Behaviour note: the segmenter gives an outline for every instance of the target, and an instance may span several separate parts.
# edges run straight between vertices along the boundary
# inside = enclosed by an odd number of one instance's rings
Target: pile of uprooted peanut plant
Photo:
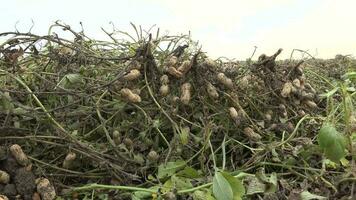
[[[147,33],[134,26],[137,36],[132,36],[115,30],[111,32],[104,30],[110,41],[94,40],[64,24],[56,23],[50,27],[49,34],[58,29],[72,33],[75,39],[65,39],[56,34],[41,36],[29,33],[9,32],[1,33],[0,58],[0,188],[0,199],[138,199],[227,199],[339,199],[354,195],[355,166],[348,143],[326,143],[327,148],[342,148],[341,153],[336,155],[326,151],[317,136],[324,123],[331,120],[335,126],[326,126],[333,131],[355,131],[354,114],[351,110],[349,127],[340,120],[346,110],[341,109],[345,94],[337,90],[340,82],[345,85],[343,75],[356,67],[355,61],[347,56],[340,56],[332,60],[319,60],[315,59],[275,61],[282,49],[271,55],[260,55],[257,60],[250,59],[242,62],[208,58],[200,46],[185,35],[171,36]],[[355,94],[352,87],[356,84],[347,78],[349,104],[355,104]],[[339,133],[331,140],[338,141]]]

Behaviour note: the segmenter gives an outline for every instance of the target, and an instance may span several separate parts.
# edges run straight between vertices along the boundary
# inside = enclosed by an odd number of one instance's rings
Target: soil
[[[15,159],[12,155],[8,154],[6,159],[5,160],[1,160],[0,165],[0,170],[2,170],[6,172],[10,175],[11,179],[10,178],[10,183],[6,185],[1,185],[0,190],[0,194],[5,194],[8,198],[13,199],[17,196],[19,195],[25,200],[31,200],[36,187],[35,181],[35,177],[34,173],[30,170],[28,169],[32,167],[23,167],[18,164]]]

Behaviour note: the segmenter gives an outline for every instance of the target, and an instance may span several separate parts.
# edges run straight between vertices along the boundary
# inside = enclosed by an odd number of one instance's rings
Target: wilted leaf
[[[192,182],[191,184],[191,179],[186,178],[182,177],[179,177],[175,175],[174,174],[171,178],[174,188],[176,188],[178,190],[189,189],[193,187]]]
[[[249,195],[260,193],[264,193],[266,186],[265,184],[260,181],[257,177],[253,176],[246,178],[247,184],[247,189],[246,194]]]
[[[325,197],[313,194],[307,191],[303,191],[300,195],[300,199],[303,200],[323,200],[327,198]]]
[[[216,172],[214,177],[213,180],[213,193],[216,199],[219,200],[233,200],[233,191],[228,180],[220,173],[222,172]]]
[[[266,191],[264,192],[269,193],[275,193],[277,190],[277,177],[276,173],[273,172],[270,176],[268,181]]]
[[[337,162],[346,155],[345,151],[346,143],[345,139],[335,128],[335,127],[330,124],[326,124],[319,130],[318,139],[318,143],[322,150],[325,154],[327,158],[334,162]]]
[[[205,190],[196,190],[193,194],[192,196],[193,200],[215,200],[215,199],[212,195],[209,189],[208,191],[207,189]]]
[[[269,193],[274,193],[277,189],[277,178],[276,173],[272,173],[269,177],[267,177],[264,171],[264,168],[260,168],[260,170],[256,173],[256,177],[263,183],[264,183],[266,187],[264,192]]]
[[[166,165],[162,164],[158,167],[158,173],[157,175],[158,179],[161,179],[169,177],[176,173],[179,170],[185,167],[186,164],[185,161],[176,161],[174,162],[168,162]]]

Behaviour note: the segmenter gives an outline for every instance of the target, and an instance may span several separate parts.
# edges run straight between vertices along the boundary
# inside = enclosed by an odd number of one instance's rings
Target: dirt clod
[[[32,195],[35,190],[36,186],[35,181],[35,177],[32,171],[28,171],[24,166],[23,168],[19,168],[16,172],[16,174],[14,178],[14,182],[16,186],[17,192],[21,195],[26,196],[27,199],[31,199]]]
[[[15,184],[9,184],[5,185],[5,186],[2,193],[8,197],[12,198],[16,196],[17,194],[17,192]]]

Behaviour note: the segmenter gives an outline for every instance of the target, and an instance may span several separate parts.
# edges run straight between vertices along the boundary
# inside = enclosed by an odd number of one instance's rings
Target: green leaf
[[[166,193],[172,190],[173,190],[174,186],[172,179],[170,179],[166,181],[163,185],[161,189],[162,194],[163,193]]]
[[[345,74],[341,77],[345,80],[346,79],[356,79],[356,72],[349,72]]]
[[[317,199],[318,200],[323,200],[328,198],[321,196],[313,194],[307,191],[303,191],[300,195],[300,199],[303,200],[310,200],[314,199],[313,200]]]
[[[216,199],[219,200],[233,200],[233,191],[231,186],[227,179],[220,173],[222,172],[216,172],[214,177],[213,180],[213,193]]]
[[[137,192],[133,192],[131,198],[134,200],[152,199],[152,193],[143,191],[135,191]],[[157,190],[157,191],[159,190],[159,186],[154,186],[149,189]]]
[[[79,74],[67,74],[65,77],[69,82],[73,84],[77,83],[81,83],[83,80],[81,75]]]
[[[187,167],[189,166],[186,167],[182,170],[177,173],[176,175],[178,176],[187,177],[185,178],[190,178],[192,179],[201,177],[198,171],[191,167]]]
[[[182,177],[179,177],[175,175],[172,175],[171,178],[166,181],[163,185],[161,189],[161,190],[162,193],[166,193],[173,190],[173,189],[180,190],[188,189],[193,188],[193,186],[191,182],[190,183],[191,179],[186,178]]]
[[[245,193],[245,189],[242,183],[242,181],[231,175],[225,172],[221,172],[221,173],[224,177],[229,183],[232,189],[233,193],[233,199],[236,200],[240,200]]]
[[[318,142],[320,147],[325,154],[327,158],[334,162],[337,162],[346,155],[345,149],[346,147],[346,141],[343,135],[342,135],[337,131],[333,125],[329,124],[325,124],[319,131],[318,138]]]
[[[185,167],[186,164],[185,161],[176,161],[174,162],[168,162],[166,165],[162,164],[158,167],[158,169],[157,178],[160,179],[166,178],[171,176],[177,172],[178,171]]]
[[[5,93],[1,93],[0,100],[0,104],[1,102],[0,106],[2,106],[2,109],[8,111],[12,111],[14,108],[13,101],[10,96],[8,92],[3,92]]]
[[[84,81],[82,75],[78,74],[68,74],[64,76],[57,85],[58,86],[62,87],[63,88],[69,88],[75,86],[80,86],[83,82],[84,84]]]
[[[339,87],[335,87],[334,89],[326,93],[321,94],[318,96],[328,98],[332,96],[333,95],[338,91]]]

